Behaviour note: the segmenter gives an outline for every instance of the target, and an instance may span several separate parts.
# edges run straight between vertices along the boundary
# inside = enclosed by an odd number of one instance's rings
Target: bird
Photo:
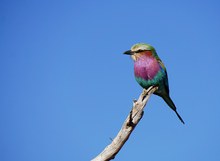
[[[167,104],[176,114],[180,121],[184,124],[186,124],[185,123],[179,114],[178,115],[177,109],[169,94],[169,88],[167,71],[163,63],[159,57],[154,47],[149,44],[143,43],[137,43],[132,46],[130,50],[124,52],[124,54],[128,55],[132,56],[131,57],[134,61],[134,73],[136,81],[137,81],[142,88],[147,89],[151,86],[157,86],[158,88],[154,93],[154,94],[159,96],[163,98],[163,99]]]

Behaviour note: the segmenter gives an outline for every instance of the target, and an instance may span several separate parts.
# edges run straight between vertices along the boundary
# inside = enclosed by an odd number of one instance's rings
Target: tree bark
[[[132,109],[124,122],[121,129],[120,130],[117,135],[109,145],[96,157],[91,161],[108,161],[115,158],[115,157],[120,150],[128,139],[130,135],[138,123],[141,119],[143,115],[144,111],[143,111],[146,104],[150,97],[150,95],[154,93],[158,88],[159,87],[155,87],[151,86],[146,90],[144,89],[138,100],[133,101],[133,105]]]

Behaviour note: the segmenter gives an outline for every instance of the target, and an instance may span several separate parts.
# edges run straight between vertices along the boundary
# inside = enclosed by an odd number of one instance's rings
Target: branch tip
[[[115,157],[120,150],[128,139],[135,127],[139,122],[144,114],[144,108],[146,105],[146,104],[150,97],[150,95],[154,93],[158,88],[158,86],[152,86],[147,89],[147,91],[145,88],[139,97],[139,99],[137,100],[133,100],[133,106],[122,127],[117,135],[114,139],[110,138],[111,141],[112,139],[112,143],[107,146],[106,147],[99,155],[92,160],[93,161],[108,161],[115,158]]]

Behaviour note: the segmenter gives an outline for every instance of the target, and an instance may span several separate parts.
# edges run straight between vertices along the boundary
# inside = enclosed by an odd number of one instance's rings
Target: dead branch
[[[141,119],[143,115],[143,111],[146,104],[150,97],[150,95],[154,93],[158,88],[159,87],[155,87],[151,86],[146,90],[144,89],[138,100],[133,101],[133,105],[132,109],[124,122],[122,127],[118,134],[117,135],[109,145],[96,157],[91,161],[108,161],[115,158],[115,157],[120,150],[128,139],[135,127]]]

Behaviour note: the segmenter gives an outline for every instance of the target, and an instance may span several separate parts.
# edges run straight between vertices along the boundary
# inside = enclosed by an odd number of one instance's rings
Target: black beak
[[[124,54],[129,55],[133,55],[135,53],[133,51],[129,50],[123,53]]]

